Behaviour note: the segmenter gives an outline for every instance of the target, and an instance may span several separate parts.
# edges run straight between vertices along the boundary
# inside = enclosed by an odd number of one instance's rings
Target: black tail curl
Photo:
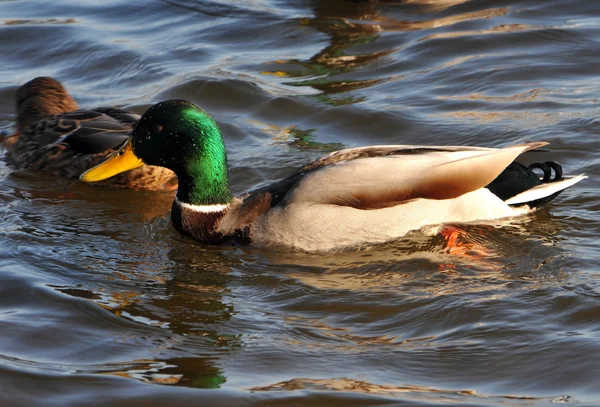
[[[532,173],[534,169],[540,169],[543,171],[544,175],[542,179],[542,183],[560,181],[564,179],[563,173],[561,165],[554,161],[548,161],[544,163],[533,163],[527,167],[527,172]],[[554,172],[554,179],[552,176],[552,169]]]
[[[534,163],[528,166],[515,162],[511,163],[495,180],[486,187],[497,196],[504,201],[512,197],[530,189],[538,185],[564,180],[562,166],[556,162],[552,161],[548,161],[543,163]],[[549,202],[557,196],[560,192],[551,195],[535,201],[527,203],[530,207],[536,207]],[[535,170],[542,170],[543,176],[536,174]]]

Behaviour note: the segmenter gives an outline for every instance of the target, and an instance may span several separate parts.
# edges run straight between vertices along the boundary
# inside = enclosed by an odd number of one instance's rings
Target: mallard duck
[[[102,162],[127,140],[133,128],[139,120],[139,115],[119,108],[103,107],[92,109],[79,109],[77,104],[59,81],[48,77],[38,77],[24,84],[18,89],[16,97],[17,121],[15,134],[6,138],[3,143],[7,150],[7,162],[18,169],[32,171],[47,171],[69,179],[77,179],[82,172]],[[105,183],[111,186],[151,190],[176,189],[176,178],[171,170],[164,168],[149,166],[144,166],[112,178]]]
[[[214,244],[235,240],[265,245],[281,245],[309,251],[326,251],[382,242],[399,237],[428,225],[488,220],[521,215],[555,197],[559,192],[583,179],[584,175],[564,179],[560,166],[553,162],[529,167],[513,162],[520,154],[547,144],[541,141],[502,148],[419,146],[373,146],[347,149],[332,153],[301,168],[298,172],[274,184],[234,198],[228,184],[228,171],[225,145],[217,124],[207,113],[192,103],[181,100],[170,100],[153,105],[141,118],[131,137],[113,157],[81,175],[81,181],[95,182],[144,164],[163,166],[176,172],[179,184],[171,215],[172,223],[179,232],[202,242]],[[535,167],[544,171],[544,179],[540,179],[534,172]]]

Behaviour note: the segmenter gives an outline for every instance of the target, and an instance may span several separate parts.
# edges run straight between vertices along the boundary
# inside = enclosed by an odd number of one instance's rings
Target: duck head
[[[179,185],[177,195],[178,201],[195,205],[225,204],[231,201],[232,195],[229,188],[226,149],[218,125],[205,111],[190,102],[182,100],[169,100],[157,104],[148,109],[141,118],[132,135],[120,149],[106,161],[82,174],[80,179],[85,182],[93,182],[102,180],[117,174],[140,166],[144,164],[164,167],[173,170],[177,176]]]

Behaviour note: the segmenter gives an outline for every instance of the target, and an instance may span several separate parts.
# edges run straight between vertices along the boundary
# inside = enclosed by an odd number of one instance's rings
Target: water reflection
[[[110,366],[103,366],[99,369],[95,370],[87,368],[80,373],[97,373],[117,376],[134,379],[149,383],[168,385],[173,385],[196,388],[214,389],[220,388],[227,380],[222,371],[218,366],[218,358],[188,357],[190,358],[183,358],[159,359],[147,361],[135,361],[129,364],[123,364],[120,366],[115,366],[112,371]]]
[[[593,405],[599,394],[593,368],[599,365],[597,324],[599,299],[598,210],[595,141],[599,126],[595,77],[597,4],[580,0],[573,2],[428,0],[368,1],[315,0],[283,1],[166,0],[144,8],[120,1],[76,7],[61,0],[33,8],[27,2],[1,1],[5,78],[0,94],[0,131],[13,129],[16,84],[40,74],[53,74],[70,83],[88,105],[134,103],[140,111],[159,99],[188,98],[216,115],[229,147],[233,189],[240,192],[281,178],[316,156],[344,145],[392,144],[503,145],[530,140],[549,140],[554,147],[551,156],[573,172],[590,173],[588,183],[559,197],[554,204],[518,223],[499,225],[461,225],[355,251],[317,255],[243,246],[207,247],[180,237],[170,226],[168,215],[173,195],[128,193],[59,182],[44,176],[9,171],[0,158],[0,234],[3,238],[0,255],[0,375],[7,391],[0,395],[0,405],[77,405],[82,399],[100,405],[336,405],[411,404],[534,406],[565,402]]]
[[[263,132],[272,136],[275,141],[279,142],[283,142],[292,147],[304,150],[331,152],[338,150],[343,149],[344,145],[340,143],[324,143],[316,141],[315,129],[311,129],[303,130],[294,125],[285,127],[272,124],[263,123],[258,121],[250,121],[254,125],[260,127]]]
[[[71,18],[65,19],[60,19],[51,18],[47,19],[13,19],[4,21],[4,25],[31,25],[52,24],[71,24],[80,23],[75,19]]]
[[[218,388],[226,382],[226,378],[219,364],[219,355],[228,353],[241,346],[242,335],[224,331],[224,324],[229,321],[235,313],[233,303],[226,298],[230,293],[228,286],[232,261],[221,254],[219,249],[199,247],[191,253],[189,242],[175,242],[168,254],[167,268],[158,274],[153,270],[143,271],[138,263],[137,271],[126,273],[113,272],[119,281],[135,283],[134,288],[125,289],[118,283],[111,289],[106,288],[93,292],[82,288],[54,286],[56,290],[71,296],[90,300],[118,317],[165,330],[165,335],[158,344],[154,343],[152,352],[159,357],[153,359],[93,367],[79,367],[80,371],[121,376],[158,384],[165,384],[201,388]],[[183,354],[188,356],[166,357],[158,355]]]
[[[318,98],[326,104],[339,105],[351,104],[365,101],[364,97],[350,96],[341,97],[332,95],[369,87],[392,79],[392,77],[364,78],[360,71],[383,58],[400,51],[397,40],[396,46],[383,48],[374,44],[384,32],[408,32],[440,28],[467,21],[492,18],[506,15],[508,8],[492,8],[442,17],[419,20],[400,20],[382,15],[380,11],[382,4],[368,2],[356,3],[340,0],[328,2],[313,2],[314,17],[299,19],[299,25],[311,27],[329,37],[329,44],[307,60],[283,59],[266,63],[267,68],[262,73],[266,75],[273,75],[297,80],[283,83],[292,86],[309,86],[324,92]],[[414,0],[415,1],[383,2],[383,5],[391,5],[414,4],[422,7],[421,12],[436,12],[448,7],[465,2],[462,0],[450,0],[441,2]],[[501,26],[489,31],[494,32],[504,32],[522,29],[521,27]],[[355,53],[353,49],[372,49],[371,52]],[[434,38],[430,36],[422,39]]]
[[[473,390],[445,390],[422,386],[405,386],[383,385],[346,378],[324,379],[297,378],[286,381],[249,389],[253,391],[292,391],[307,390],[352,392],[393,396],[403,392],[403,398],[415,401],[420,399],[425,400],[429,403],[463,403],[467,400],[481,398],[495,400],[501,402],[502,399],[530,401],[543,401],[559,403],[573,401],[569,396],[542,397],[544,398],[510,395],[496,395],[480,394]]]
[[[310,86],[327,94],[339,93],[371,86],[379,83],[384,79],[358,79],[346,78],[342,80],[330,79],[337,75],[354,71],[396,51],[396,49],[390,49],[360,54],[354,54],[347,51],[351,47],[376,42],[382,29],[376,24],[358,22],[364,20],[376,21],[378,16],[376,5],[368,3],[354,4],[346,2],[334,1],[332,2],[313,2],[314,17],[299,19],[299,25],[308,26],[329,36],[329,44],[316,54],[307,60],[290,59],[286,60],[277,60],[266,64],[267,68],[261,73],[290,78],[312,78],[306,80],[286,82],[285,84],[293,86]],[[335,98],[326,98],[326,102],[331,104],[340,105],[358,102],[361,99]]]
[[[347,291],[355,293],[408,293],[425,297],[451,294],[484,293],[495,288],[498,284],[519,281],[529,283],[538,280],[534,275],[550,262],[561,257],[559,231],[566,226],[560,219],[551,216],[546,208],[524,217],[491,222],[486,224],[433,226],[392,242],[363,249],[339,253],[314,254],[267,251],[261,254],[272,264],[282,265],[286,275],[309,287],[327,291]],[[560,273],[552,277],[560,280],[565,278]],[[533,273],[523,273],[518,270],[533,270]],[[544,275],[544,282],[548,282],[549,275]],[[515,241],[520,243],[515,250]]]
[[[511,24],[509,25],[501,25],[493,27],[490,29],[479,30],[463,31],[455,31],[451,32],[441,33],[432,34],[422,38],[421,41],[437,39],[454,38],[466,36],[481,35],[486,35],[502,33],[506,33],[530,30],[536,29],[536,27],[524,24]]]
[[[384,4],[394,3],[398,3],[408,5],[416,5],[427,11],[435,11],[437,12],[442,11],[448,8],[456,6],[467,2],[469,0],[415,0],[385,1],[380,2]]]

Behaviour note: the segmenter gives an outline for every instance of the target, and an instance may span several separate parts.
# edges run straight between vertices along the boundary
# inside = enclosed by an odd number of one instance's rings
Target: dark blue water
[[[543,140],[552,143],[542,158],[560,161],[568,174],[588,173],[589,178],[561,195],[551,206],[510,225],[464,226],[460,239],[485,251],[486,255],[464,256],[449,253],[441,236],[418,235],[361,251],[313,255],[240,246],[208,247],[180,237],[168,223],[172,194],[100,189],[39,174],[12,171],[0,160],[0,405],[5,406],[189,406],[195,405],[330,406],[400,405],[415,406],[547,406],[561,401],[582,406],[600,405],[600,270],[598,214],[600,59],[600,1],[514,1],[417,0],[369,2],[341,1],[89,1],[78,3],[59,1],[0,1],[0,130],[11,131],[15,121],[14,100],[17,87],[37,75],[53,76],[62,81],[82,106],[121,105],[141,113],[154,102],[171,98],[189,99],[213,115],[221,127],[229,152],[232,187],[237,194],[285,176],[301,165],[334,149],[371,144],[431,144],[497,146]]]

